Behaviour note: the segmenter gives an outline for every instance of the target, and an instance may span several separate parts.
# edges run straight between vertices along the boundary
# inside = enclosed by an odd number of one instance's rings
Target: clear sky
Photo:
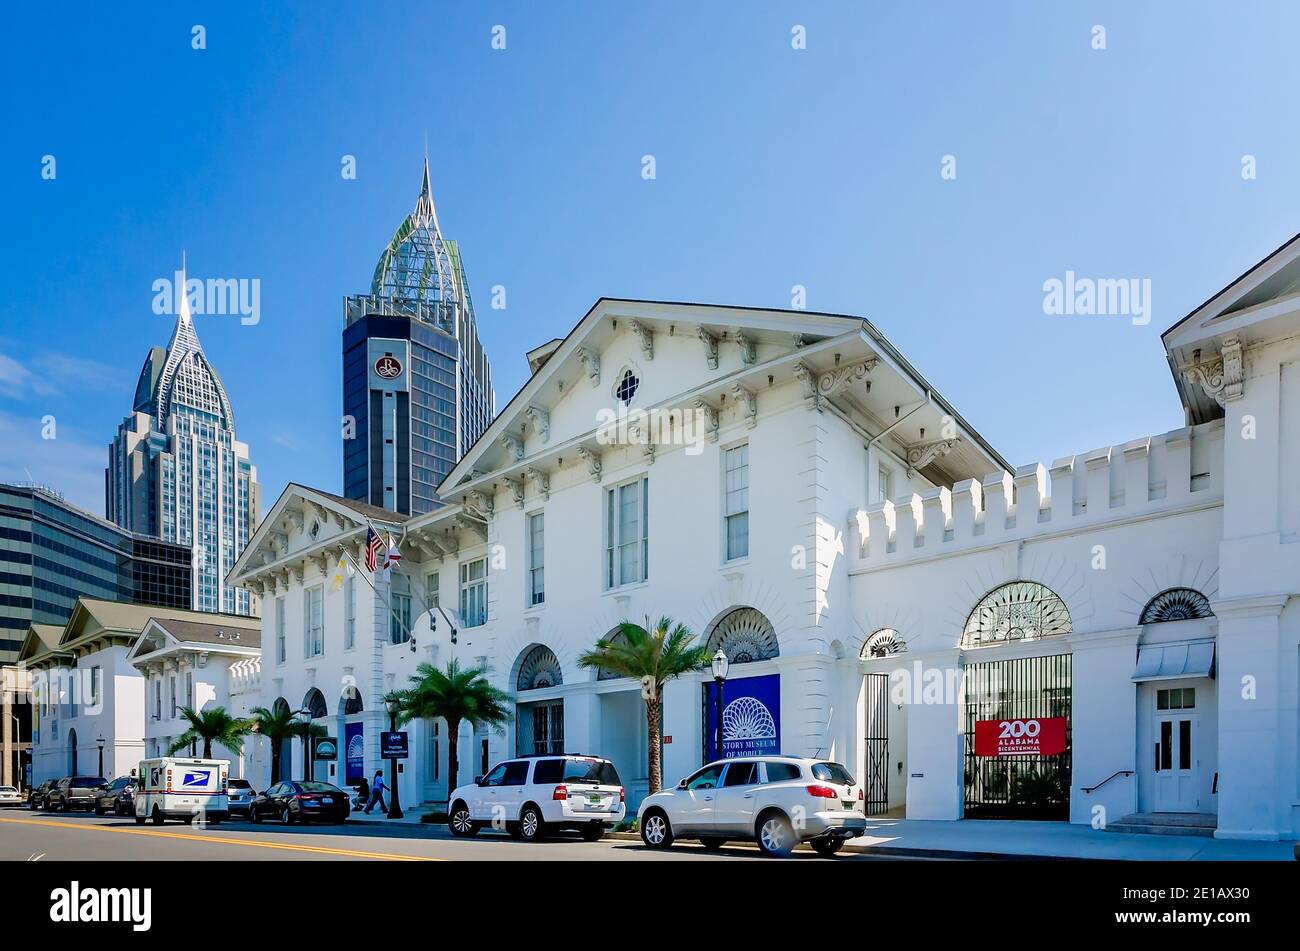
[[[102,514],[102,466],[149,346],[167,344],[173,320],[152,313],[152,281],[172,274],[185,250],[192,276],[260,279],[260,323],[251,327],[230,316],[196,317],[199,336],[232,396],[239,438],[249,443],[269,507],[289,479],[339,490],[342,298],[366,291],[380,250],[416,199],[426,133],[436,202],[445,235],[460,242],[501,407],[526,379],[525,349],[566,333],[600,295],[789,307],[793,284],[807,287],[807,308],[867,315],[1014,465],[1052,458],[1178,427],[1183,419],[1158,334],[1300,229],[1300,123],[1295,122],[1300,8],[1291,3],[971,3],[533,2],[482,2],[114,5],[22,4],[7,10],[0,73],[4,147],[0,152],[0,479],[39,479]],[[1066,275],[1151,280],[1151,319],[1045,315],[1043,283]],[[206,27],[206,50],[191,49],[193,25]],[[356,180],[341,177],[342,156],[356,156]],[[506,288],[506,309],[490,308],[492,286]],[[642,180],[642,156],[655,156],[657,178]],[[56,179],[41,178],[44,155],[55,156]],[[57,439],[41,439],[45,415],[57,421]],[[492,49],[493,26],[505,26],[506,49]],[[806,49],[791,48],[794,26],[806,28]],[[955,157],[956,179],[942,177],[944,156]],[[1242,178],[1245,155],[1254,156],[1256,178]],[[1105,28],[1105,50],[1093,49],[1096,25]]]

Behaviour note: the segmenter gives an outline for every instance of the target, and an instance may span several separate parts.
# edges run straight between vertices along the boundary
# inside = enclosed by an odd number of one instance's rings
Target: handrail
[[[1092,787],[1082,787],[1082,792],[1086,794],[1090,794],[1103,786],[1111,780],[1122,775],[1133,775],[1136,771],[1127,769],[1117,771],[1098,784]]]

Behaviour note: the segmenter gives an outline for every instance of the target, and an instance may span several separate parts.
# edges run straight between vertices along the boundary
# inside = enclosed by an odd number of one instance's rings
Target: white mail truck
[[[223,760],[163,757],[140,761],[137,776],[139,784],[134,798],[135,822],[142,825],[147,819],[158,825],[170,818],[190,823],[199,817],[203,822],[219,823],[229,815],[227,782],[230,762]]]

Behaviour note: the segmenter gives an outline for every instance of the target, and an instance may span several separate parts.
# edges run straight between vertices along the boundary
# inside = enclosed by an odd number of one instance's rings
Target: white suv
[[[757,757],[716,761],[703,767],[673,788],[660,791],[642,801],[637,817],[642,839],[651,848],[668,848],[676,838],[698,838],[706,848],[718,849],[729,839],[754,840],[767,855],[785,856],[800,842],[808,842],[820,856],[834,855],[848,838],[864,835],[866,824],[863,791],[841,764],[822,760],[784,756]]]
[[[474,784],[456,788],[449,798],[448,825],[454,836],[473,836],[483,827],[502,829],[524,841],[536,841],[559,829],[577,829],[585,841],[595,841],[624,818],[626,810],[624,788],[612,762],[593,756],[565,754],[518,758],[500,763],[486,775],[477,778]]]

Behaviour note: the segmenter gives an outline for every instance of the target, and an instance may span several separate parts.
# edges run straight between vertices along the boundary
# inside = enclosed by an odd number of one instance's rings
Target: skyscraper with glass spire
[[[438,505],[434,489],[491,422],[496,408],[489,363],[479,339],[470,292],[458,246],[443,237],[431,195],[427,158],[415,208],[402,222],[378,259],[369,294],[346,297],[343,337],[344,495],[402,514],[423,514]]]
[[[179,276],[181,287],[173,296],[179,304],[175,328],[168,347],[152,347],[139,376],[131,415],[125,418],[109,448],[109,462],[105,472],[106,518],[128,530],[190,547],[193,609],[247,615],[256,613],[255,599],[247,589],[233,589],[223,581],[255,530],[260,506],[260,490],[247,446],[236,439],[232,406],[217,370],[209,362],[195,332],[183,268]]]

